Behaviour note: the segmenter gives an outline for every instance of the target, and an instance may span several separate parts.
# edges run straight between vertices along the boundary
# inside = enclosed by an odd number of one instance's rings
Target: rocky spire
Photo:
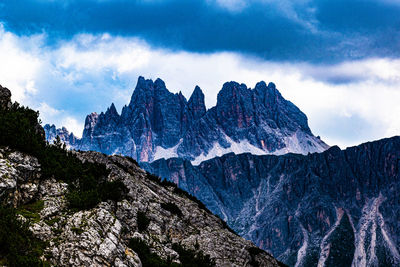
[[[83,133],[83,137],[89,137],[89,139],[92,135],[95,127],[98,121],[99,116],[95,111],[87,116],[85,120],[85,124]]]
[[[11,102],[11,94],[10,90],[0,85],[0,109],[6,109],[10,108],[12,103]]]
[[[117,121],[120,117],[120,116],[117,111],[115,106],[113,102],[109,108],[108,108],[103,117],[103,120],[111,121]]]
[[[196,120],[201,117],[206,113],[206,108],[204,99],[204,95],[200,87],[196,86],[188,102],[188,109],[191,113],[193,119]]]

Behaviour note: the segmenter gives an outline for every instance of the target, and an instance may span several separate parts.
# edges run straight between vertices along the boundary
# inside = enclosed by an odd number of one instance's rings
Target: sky
[[[2,0],[0,4],[0,84],[11,89],[14,100],[39,110],[42,122],[64,127],[81,137],[85,116],[92,112],[102,112],[114,102],[119,111],[128,103],[139,76],[155,79],[159,77],[164,80],[168,89],[173,92],[181,91],[188,99],[197,84],[201,87],[206,96],[206,104],[209,109],[216,104],[216,96],[225,81],[237,81],[253,88],[258,81],[274,82],[284,97],[298,106],[308,117],[311,130],[330,145],[338,145],[343,148],[364,142],[400,134],[400,15],[400,0],[337,0],[333,1],[297,0],[148,0],[133,1],[123,0]]]

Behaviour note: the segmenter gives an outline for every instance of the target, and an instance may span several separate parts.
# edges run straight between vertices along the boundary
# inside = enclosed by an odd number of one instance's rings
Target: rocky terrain
[[[253,260],[261,266],[278,266],[277,261],[261,250],[255,255],[251,254],[254,245],[226,229],[220,219],[200,208],[195,202],[174,192],[174,187],[162,186],[146,178],[146,173],[129,160],[118,156],[109,157],[97,152],[84,152],[76,155],[81,159],[106,164],[111,171],[109,179],[120,179],[129,190],[125,198],[118,202],[109,201],[101,203],[93,209],[75,212],[68,207],[65,195],[68,190],[67,184],[51,180],[40,180],[40,166],[34,157],[5,148],[0,148],[0,194],[2,202],[22,208],[28,203],[40,203],[41,207],[27,218],[33,218],[30,228],[34,234],[42,240],[48,242],[48,246],[44,251],[47,261],[53,265],[96,266],[112,265],[117,266],[141,266],[141,262],[136,252],[128,247],[129,239],[138,238],[144,241],[163,259],[169,258],[179,263],[179,254],[172,248],[174,244],[180,244],[187,248],[200,251],[214,259],[217,266],[250,266]],[[138,231],[137,213],[142,212],[150,219],[146,230]],[[174,203],[183,214],[177,215],[162,207],[162,203]]]
[[[283,98],[273,83],[258,82],[253,90],[242,84],[231,82],[225,83],[218,94],[216,106],[206,111],[203,91],[197,86],[188,101],[181,93],[175,94],[169,92],[161,78],[154,81],[139,77],[137,84],[128,106],[124,106],[120,115],[113,104],[103,113],[93,113],[87,116],[82,137],[79,141],[65,129],[56,130],[54,126],[45,125],[47,141],[51,141],[57,135],[73,149],[97,151],[108,154],[120,154],[129,156],[141,162],[150,162],[162,158],[180,157],[191,160],[193,164],[198,164],[204,160],[232,152],[237,154],[245,152],[256,154],[284,154],[290,152],[305,154],[312,152],[321,152],[328,148],[324,142],[313,135],[308,125],[306,115],[299,110],[295,105]]]
[[[400,137],[393,137],[341,150],[335,146],[322,153],[316,153],[308,155],[289,154],[281,156],[266,155],[262,156],[247,154],[236,155],[232,153],[206,161],[197,166],[193,166],[190,161],[178,158],[161,159],[150,164],[141,163],[147,170],[175,183],[201,200],[213,212],[217,214],[242,236],[250,240],[290,266],[400,266]]]
[[[22,114],[24,118],[31,116],[32,120],[37,122],[37,114],[28,109],[10,105],[9,99],[1,99],[0,118],[1,122],[0,149],[0,214],[7,214],[0,219],[0,265],[23,266],[31,266],[39,260],[44,264],[55,266],[214,266],[276,266],[281,265],[272,256],[236,234],[219,218],[208,211],[203,204],[172,184],[163,182],[142,170],[133,159],[120,156],[110,156],[97,152],[68,152],[62,149],[60,144],[46,145],[40,132],[30,131],[37,126],[24,124],[27,120],[15,121],[16,129],[27,127],[26,131],[21,131],[18,136],[10,128],[4,128],[4,124]],[[23,150],[32,151],[36,156],[12,148],[24,142]],[[26,236],[19,236],[25,224],[29,227]],[[25,242],[26,246],[15,251],[14,248]],[[40,255],[40,259],[34,259],[29,253]],[[0,88],[1,96],[7,93],[5,88]],[[31,243],[39,244],[30,252]],[[18,218],[13,219],[14,209]],[[15,225],[5,223],[11,220]],[[3,146],[8,142],[10,146]]]

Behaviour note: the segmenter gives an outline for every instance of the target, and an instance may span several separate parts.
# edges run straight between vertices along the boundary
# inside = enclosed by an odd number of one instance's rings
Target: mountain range
[[[93,113],[87,116],[82,138],[78,139],[64,128],[60,129],[49,125],[45,125],[46,139],[51,142],[57,135],[72,149],[98,151],[107,154],[122,154],[138,160],[142,168],[166,180],[174,183],[200,200],[212,211],[228,223],[235,231],[261,248],[272,253],[277,259],[290,266],[400,266],[400,196],[400,136],[367,143],[341,150],[337,145],[330,147],[312,133],[308,125],[307,116],[292,103],[284,99],[273,83],[259,82],[252,90],[242,83],[226,82],[218,94],[216,106],[206,110],[203,91],[197,86],[188,101],[181,93],[173,94],[167,90],[163,81],[158,79],[153,82],[140,76],[128,106],[124,106],[120,116],[113,104],[103,113]]]
[[[190,161],[179,158],[161,159],[150,164],[141,163],[145,169],[176,184],[202,201],[211,211],[220,216],[236,231],[245,238],[253,241],[260,247],[270,252],[281,261],[290,266],[400,266],[400,137],[393,137],[340,150],[336,145],[322,153],[314,153],[309,155],[287,154],[283,156],[242,154],[236,156],[232,153],[205,161],[194,167]]]
[[[273,83],[258,82],[253,90],[242,84],[231,82],[225,83],[218,94],[216,106],[206,110],[204,95],[200,87],[196,86],[188,101],[181,93],[174,94],[169,91],[161,79],[149,80],[139,77],[129,105],[123,107],[120,115],[112,103],[106,112],[92,113],[86,117],[82,138],[78,139],[64,128],[56,130],[55,126],[45,125],[46,137],[50,142],[57,135],[73,149],[98,151],[107,154],[120,154],[129,156],[141,162],[150,162],[162,158],[178,157],[189,160],[195,165],[205,160],[231,152],[238,154],[246,152],[259,155],[268,154],[284,154],[289,152],[305,154],[315,152],[321,152],[329,147],[319,138],[314,136],[309,128],[306,115],[302,112],[292,103],[284,99]]]
[[[97,152],[67,151],[61,143],[51,144],[45,141],[44,133],[39,123],[38,112],[11,102],[11,94],[9,90],[0,86],[0,265],[24,267],[39,266],[95,266],[144,267],[163,266],[167,267],[190,266],[210,267],[215,266],[260,266],[273,267],[284,266],[268,253],[258,248],[251,242],[240,237],[218,217],[214,215],[198,200],[172,183],[163,181],[140,168],[132,158],[116,155],[110,156]]]

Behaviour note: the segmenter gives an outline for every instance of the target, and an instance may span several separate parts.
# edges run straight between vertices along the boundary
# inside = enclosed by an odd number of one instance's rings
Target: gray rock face
[[[0,109],[4,109],[3,110],[11,107],[11,94],[10,90],[0,85]]]
[[[292,154],[280,156],[259,156],[248,154],[235,155],[232,153],[203,162],[198,166],[194,166],[187,160],[176,158],[166,160],[162,159],[149,164],[142,163],[147,170],[166,179],[174,182],[198,198],[212,211],[226,220],[230,226],[242,236],[252,241],[260,247],[270,252],[281,261],[291,266],[399,266],[400,262],[400,201],[400,137],[393,137],[341,150],[335,146],[322,153],[315,153],[307,156]]]
[[[37,159],[2,147],[0,150],[0,201],[2,204],[11,205],[15,207],[19,205],[24,204],[32,200],[38,193],[39,189],[38,182],[40,178],[39,165]]]
[[[43,208],[39,213],[39,220],[31,221],[30,229],[35,235],[49,244],[45,250],[46,257],[53,266],[143,266],[136,252],[127,247],[129,240],[134,237],[141,239],[157,254],[164,259],[170,258],[175,262],[180,263],[179,255],[173,248],[172,244],[180,244],[186,248],[200,251],[215,260],[217,266],[279,266],[278,262],[265,251],[257,250],[254,244],[229,231],[219,218],[200,208],[197,203],[175,192],[173,187],[163,186],[148,179],[147,174],[132,161],[120,156],[109,156],[96,152],[74,152],[81,160],[105,164],[110,171],[108,179],[113,181],[118,180],[123,182],[128,190],[123,200],[118,202],[113,201],[103,202],[92,209],[78,212],[68,209],[65,196],[68,191],[67,185],[52,179],[40,178],[40,166],[35,158],[18,152],[2,148],[0,152],[0,200],[5,203],[13,203],[17,206],[31,201],[43,201]],[[139,231],[137,217],[138,211],[144,212],[151,221],[146,230]],[[182,213],[181,217],[162,208],[161,203],[174,203]]]
[[[268,86],[263,82],[258,83],[254,89],[247,88],[246,85],[233,82],[225,83],[218,95],[217,105],[207,111],[205,106],[204,95],[200,88],[196,87],[188,102],[181,93],[177,94],[170,93],[161,79],[153,81],[139,77],[136,88],[133,93],[129,105],[124,107],[120,116],[113,105],[105,112],[99,115],[94,113],[87,116],[82,139],[74,141],[70,148],[82,150],[93,150],[108,154],[120,154],[127,155],[141,162],[150,162],[162,158],[180,157],[191,160],[193,164],[198,164],[204,160],[231,152],[238,153],[250,152],[254,154],[284,154],[290,152],[305,154],[312,152],[321,152],[329,147],[318,138],[314,136],[308,126],[307,117],[293,104],[283,98],[272,82]]]

